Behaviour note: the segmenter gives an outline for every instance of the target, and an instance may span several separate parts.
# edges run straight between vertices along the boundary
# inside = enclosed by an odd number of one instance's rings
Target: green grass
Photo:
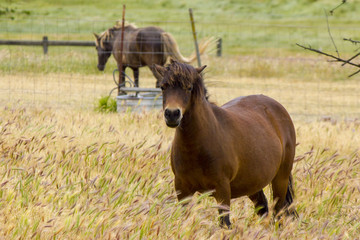
[[[262,76],[267,76],[270,67],[270,75],[279,76],[277,72],[271,71],[272,66],[263,63],[263,59],[274,57],[278,58],[323,59],[314,53],[309,52],[297,47],[296,43],[307,45],[335,54],[335,50],[328,34],[324,13],[324,9],[330,10],[341,1],[311,1],[307,0],[297,1],[214,1],[169,1],[165,0],[151,1],[138,1],[127,2],[126,19],[140,26],[157,25],[172,33],[175,37],[183,54],[187,56],[194,50],[188,13],[188,7],[194,8],[197,32],[200,39],[211,36],[222,38],[223,46],[224,65],[238,60],[238,56],[262,60],[254,63],[265,67]],[[100,2],[94,1],[6,1],[0,2],[0,39],[41,40],[43,35],[47,35],[50,40],[93,40],[93,32],[99,33],[110,27],[120,18],[122,7],[118,2],[110,0]],[[92,74],[102,75],[96,68],[97,56],[94,48],[62,47],[54,47],[50,46],[48,55],[44,57],[41,47],[1,46],[0,51],[1,60],[0,73],[9,74],[24,72],[35,73],[67,73]],[[357,47],[343,41],[344,37],[357,39],[358,5],[354,2],[350,2],[337,9],[334,15],[329,17],[332,34],[342,56],[349,57],[353,54]],[[301,78],[309,72],[305,69],[310,66],[301,64],[298,69],[293,65],[291,71],[284,68],[281,72],[281,77],[294,78]],[[231,70],[232,76],[251,77],[255,75],[248,69],[242,72]],[[342,80],[343,71],[338,68],[333,75],[327,75],[326,79]],[[105,71],[112,78],[110,74],[117,67],[112,56]],[[229,67],[218,65],[217,73],[227,75]],[[151,76],[147,70],[141,70],[141,76]],[[211,64],[204,59],[203,64]],[[347,75],[355,70],[348,70]],[[209,56],[215,56],[214,52]]]
[[[198,32],[201,37],[210,36],[222,37],[224,41],[224,50],[226,54],[241,54],[250,49],[254,50],[258,48],[270,46],[300,52],[301,50],[294,46],[296,40],[314,45],[314,41],[320,41],[316,46],[328,49],[331,45],[328,36],[324,11],[334,8],[340,1],[313,1],[309,0],[295,1],[280,0],[276,1],[235,1],[231,0],[221,1],[194,1],[186,0],[180,1],[160,0],[152,1],[134,0],[127,3],[126,19],[131,22],[135,22],[138,26],[157,25],[174,34],[181,43],[183,49],[193,49],[189,19],[188,8],[193,8]],[[1,13],[0,18],[0,38],[14,39],[23,38],[39,39],[44,35],[48,35],[49,39],[56,40],[66,39],[75,40],[93,40],[92,32],[101,32],[113,25],[115,21],[121,19],[122,5],[113,0],[97,1],[38,1],[6,1],[0,4]],[[354,2],[350,2],[337,9],[334,15],[329,17],[329,21],[335,32],[341,30],[340,36],[335,40],[340,40],[344,36],[355,38],[354,31],[359,20],[359,6]],[[343,51],[349,51],[349,46]],[[344,28],[344,24],[348,29]]]
[[[329,63],[326,58],[296,47],[295,43],[307,44],[334,54],[334,48],[328,34],[323,9],[330,9],[336,6],[338,2],[304,0],[300,1],[249,1],[156,1],[131,1],[127,3],[127,19],[141,26],[153,24],[158,25],[171,32],[177,40],[183,55],[188,56],[194,50],[187,8],[193,6],[199,38],[211,36],[221,37],[223,41],[223,57],[217,58],[213,52],[202,57],[202,63],[208,65],[206,79],[214,89],[213,94],[221,98],[219,102],[224,103],[223,94],[236,97],[240,94],[265,93],[284,101],[292,107],[293,112],[313,116],[332,115],[346,118],[348,110],[355,118],[358,113],[358,75],[348,80],[347,76],[356,71],[356,68],[348,66],[341,67],[339,63]],[[0,81],[1,101],[10,102],[21,100],[25,102],[59,106],[93,107],[95,101],[108,94],[114,86],[112,73],[116,66],[115,59],[111,57],[104,72],[97,71],[97,55],[94,48],[78,47],[49,47],[49,53],[44,55],[41,47],[0,46]],[[92,32],[100,32],[113,25],[121,11],[121,5],[112,1],[99,2],[61,1],[10,1],[0,2],[1,13],[0,20],[0,38],[40,40],[43,35],[48,35],[50,40],[93,40]],[[342,57],[347,58],[353,55],[357,47],[342,41],[343,36],[356,39],[357,4],[349,2],[338,9],[329,19],[333,35]],[[154,87],[151,72],[146,68],[140,68],[140,86]],[[293,96],[282,92],[278,89],[292,92]],[[127,74],[132,77],[131,69],[127,69]]]
[[[221,1],[211,0],[206,2],[199,0],[183,0],[179,1],[167,0],[156,0],[152,1],[138,0],[126,1],[127,10],[126,15],[129,19],[138,19],[138,13],[147,13],[142,19],[155,21],[178,20],[188,20],[188,16],[179,14],[183,12],[187,13],[188,8],[193,8],[199,21],[212,21],[210,22],[222,21],[229,22],[229,16],[232,16],[232,21],[238,22],[240,20],[251,20],[255,23],[272,21],[279,23],[287,22],[290,20],[298,22],[311,22],[317,19],[322,19],[324,9],[330,10],[337,6],[342,1],[332,1],[322,0],[316,1],[312,0],[290,1],[286,0],[266,1],[262,0],[248,1],[240,0],[242,1],[227,0]],[[63,18],[88,19],[95,18],[98,20],[110,20],[121,17],[122,5],[113,0],[105,0],[101,2],[93,0],[87,1],[83,0],[67,1],[69,0],[49,1],[40,0],[30,1],[14,0],[8,1],[4,0],[0,5],[1,15],[15,21],[20,19],[24,20],[29,16],[46,16],[58,18]],[[348,3],[335,11],[335,18],[341,22],[352,22],[355,24],[359,17],[357,13],[359,8],[355,1],[348,1]],[[180,16],[174,16],[175,13]],[[162,14],[158,14],[159,10]]]
[[[111,96],[104,96],[99,99],[97,105],[95,109],[97,111],[106,113],[111,112],[116,112],[117,110],[117,103],[115,99],[111,98]]]

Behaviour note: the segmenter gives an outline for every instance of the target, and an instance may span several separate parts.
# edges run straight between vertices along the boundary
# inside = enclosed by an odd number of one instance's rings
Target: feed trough
[[[116,96],[117,102],[117,112],[131,111],[136,112],[140,112],[153,109],[162,109],[162,100],[161,89],[157,88],[149,88],[127,87],[121,87],[120,90],[126,94]]]

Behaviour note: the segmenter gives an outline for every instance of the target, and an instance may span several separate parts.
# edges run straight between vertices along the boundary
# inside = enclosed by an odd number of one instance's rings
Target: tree
[[[359,68],[357,71],[349,75],[348,77],[352,77],[360,72],[360,65],[353,62],[360,54],[360,50],[354,55],[348,59],[341,58],[335,43],[332,37],[328,21],[328,16],[326,11],[325,14],[327,23],[329,36],[331,39],[337,54],[337,56],[327,53],[317,49],[315,49],[310,46],[307,47],[303,45],[296,43],[296,45],[304,49],[309,50],[328,57],[333,59],[334,61],[338,62],[342,62],[342,66],[348,64],[357,68]],[[333,15],[336,9],[337,9],[347,2],[347,0],[342,0],[342,2],[337,6],[331,10],[329,11],[330,15]],[[355,45],[360,44],[360,41],[356,40],[352,40],[351,38],[344,38],[343,40],[351,43]]]

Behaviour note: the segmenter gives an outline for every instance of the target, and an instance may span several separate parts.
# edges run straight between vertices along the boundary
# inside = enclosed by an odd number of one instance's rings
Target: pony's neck
[[[208,102],[204,95],[201,99],[197,99],[197,101],[194,101],[191,107],[185,113],[182,120],[180,125],[177,129],[181,135],[189,137],[191,136],[192,139],[196,139],[199,136],[207,136],[203,132],[210,128],[212,129],[217,128],[218,124],[216,117],[214,113],[214,108],[218,107],[213,104]]]

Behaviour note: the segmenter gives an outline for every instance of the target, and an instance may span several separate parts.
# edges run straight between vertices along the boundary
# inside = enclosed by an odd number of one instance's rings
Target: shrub
[[[109,96],[104,96],[99,99],[96,107],[95,110],[101,112],[107,112],[105,113],[112,112],[116,112],[117,110],[117,105],[116,100],[112,98]]]

